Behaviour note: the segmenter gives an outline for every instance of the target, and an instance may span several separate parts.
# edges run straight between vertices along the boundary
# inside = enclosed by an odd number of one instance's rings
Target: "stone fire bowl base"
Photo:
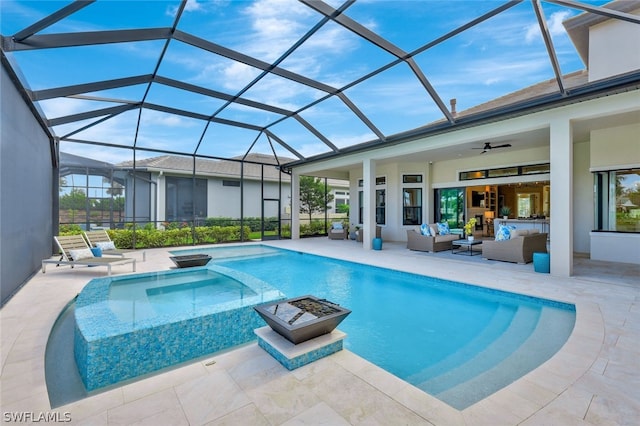
[[[258,345],[273,357],[288,370],[293,370],[339,351],[343,349],[343,340],[347,335],[343,332],[335,329],[330,333],[322,335],[298,344],[294,344],[267,326],[254,330],[258,340]]]

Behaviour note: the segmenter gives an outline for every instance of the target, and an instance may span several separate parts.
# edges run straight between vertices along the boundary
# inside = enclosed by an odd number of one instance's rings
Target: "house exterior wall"
[[[572,196],[574,209],[573,213],[574,227],[573,232],[574,248],[574,252],[584,254],[590,254],[590,232],[593,228],[594,222],[593,177],[589,171],[589,166],[590,156],[589,151],[590,143],[588,142],[574,144],[574,190]]]
[[[631,125],[595,130],[591,132],[590,154],[590,170],[597,171],[623,169],[633,167],[640,167],[640,142],[637,141],[640,134],[640,122]],[[640,234],[624,234],[613,232],[590,232],[590,254],[592,259],[597,260],[632,263],[640,263]],[[593,203],[592,201],[591,217],[593,218]]]
[[[53,209],[57,207],[57,198],[54,203],[53,195],[57,190],[57,169],[53,168],[49,137],[37,122],[12,82],[3,66],[0,72],[2,126],[0,130],[0,299],[3,304],[36,271],[40,268],[41,260],[50,257],[53,251]]]
[[[593,178],[589,169],[592,164],[603,164],[604,158],[612,169],[636,159],[638,125],[605,128],[592,133],[596,144],[573,138],[574,123],[582,122],[640,110],[640,99],[637,92],[627,92],[534,113],[523,116],[397,145],[300,166],[295,172],[304,175],[313,175],[314,169],[324,171],[349,166],[351,205],[350,224],[358,224],[358,180],[362,179],[365,162],[373,160],[375,164],[375,176],[385,175],[387,179],[388,203],[387,222],[383,229],[383,239],[405,241],[406,233],[402,224],[400,191],[402,172],[425,172],[423,209],[424,220],[431,220],[434,206],[433,187],[465,186],[457,181],[457,173],[462,170],[536,163],[550,161],[553,174],[527,178],[551,180],[551,224],[554,233],[550,243],[553,256],[552,273],[562,276],[572,274],[567,265],[573,264],[573,252],[590,253],[594,257],[594,239],[590,234],[593,227]],[[493,152],[489,155],[464,157],[447,161],[421,162],[393,161],[394,157],[406,159],[419,153],[427,159],[429,150],[479,140],[487,140],[534,129],[546,129],[550,136],[553,125],[556,156],[550,146],[550,140],[541,141],[541,146],[525,149],[507,149],[503,152]],[[618,235],[608,235],[607,252],[613,261],[625,259],[626,252],[639,252],[640,235]],[[615,147],[621,154],[612,154],[611,144],[594,159],[594,152],[599,152],[598,141],[609,144],[612,139],[620,140]],[[524,177],[491,180],[491,184],[516,182]],[[554,181],[553,169],[560,180]]]
[[[638,50],[638,40],[640,40],[640,25],[623,21],[609,20],[591,27],[589,33],[589,81],[595,81],[604,78],[640,69],[640,54]],[[640,8],[630,13],[636,15],[640,15]]]
[[[640,165],[640,123],[635,124],[591,131],[590,162],[590,167],[594,170],[612,170],[618,168],[624,168],[625,165]]]

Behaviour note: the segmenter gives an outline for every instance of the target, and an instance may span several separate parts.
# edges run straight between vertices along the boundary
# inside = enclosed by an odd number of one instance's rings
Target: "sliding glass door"
[[[435,216],[436,222],[447,222],[452,229],[458,228],[462,228],[464,224],[465,204],[465,192],[464,188],[448,188],[446,189],[437,189],[435,196],[435,209],[436,207]]]

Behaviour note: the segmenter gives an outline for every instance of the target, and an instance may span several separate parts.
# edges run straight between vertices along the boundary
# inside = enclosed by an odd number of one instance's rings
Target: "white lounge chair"
[[[127,254],[141,251],[137,250],[131,249],[116,249],[114,243],[109,236],[106,230],[97,230],[93,231],[84,232],[84,235],[90,247],[100,247],[102,251],[103,255],[112,255],[124,257]],[[143,261],[146,261],[146,251],[142,250],[141,249]]]
[[[82,235],[73,235],[69,236],[53,236],[60,250],[61,254],[59,259],[46,259],[42,260],[42,273],[46,273],[46,265],[50,263],[56,264],[56,266],[63,265],[70,265],[72,268],[77,265],[90,266],[106,266],[108,270],[108,275],[111,275],[111,269],[112,265],[132,264],[134,273],[136,270],[136,260],[132,258],[120,257],[122,258],[110,257],[94,257],[89,246]]]

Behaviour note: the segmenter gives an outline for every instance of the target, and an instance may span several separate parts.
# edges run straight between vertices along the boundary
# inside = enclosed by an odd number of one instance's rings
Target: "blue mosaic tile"
[[[169,271],[94,279],[82,290],[76,302],[76,314],[74,353],[79,372],[86,389],[90,391],[244,343],[255,340],[253,330],[266,324],[253,309],[255,305],[284,299],[284,295],[264,282],[237,271],[215,265],[205,269],[229,276],[241,282],[251,289],[253,296],[200,308],[188,313],[181,312],[149,318],[136,322],[123,321],[115,315],[109,304],[109,291],[113,282],[136,278],[155,277],[159,274],[165,275],[194,273],[193,268],[185,271]]]

